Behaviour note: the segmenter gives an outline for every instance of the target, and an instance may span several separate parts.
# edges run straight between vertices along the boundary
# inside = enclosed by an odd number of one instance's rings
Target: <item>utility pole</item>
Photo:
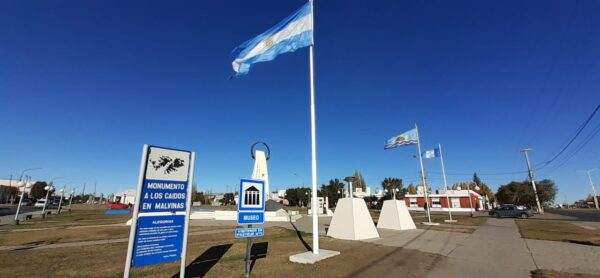
[[[534,177],[533,172],[531,168],[531,166],[528,155],[528,151],[529,151],[533,150],[530,148],[525,148],[521,150],[524,154],[526,161],[528,169],[528,174],[532,185],[533,191],[538,209],[539,214],[544,214],[543,208],[540,203],[539,197],[538,195]]]
[[[12,187],[12,180],[13,176],[11,173],[9,183],[9,187]],[[8,194],[7,197],[6,201],[7,201],[8,204],[9,195],[11,194]]]
[[[589,180],[592,191],[593,197],[594,202],[596,210],[598,210],[600,209],[594,184],[590,173],[593,171],[598,169],[599,168],[594,168],[596,169],[586,170]]]

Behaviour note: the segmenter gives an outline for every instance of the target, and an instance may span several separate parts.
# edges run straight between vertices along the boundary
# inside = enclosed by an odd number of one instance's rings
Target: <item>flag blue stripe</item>
[[[298,35],[292,37],[288,39],[282,41],[278,43],[262,54],[256,56],[243,62],[240,67],[238,74],[239,75],[247,74],[251,68],[252,64],[260,62],[270,61],[276,58],[276,56],[282,53],[293,52],[301,48],[306,47],[312,44],[313,31],[305,31]]]
[[[261,42],[283,29],[292,22],[293,22],[311,13],[311,8],[309,2],[308,2],[300,8],[295,12],[287,17],[265,32],[243,43],[232,51],[233,58],[243,57],[257,45]],[[312,37],[311,42],[312,44]]]

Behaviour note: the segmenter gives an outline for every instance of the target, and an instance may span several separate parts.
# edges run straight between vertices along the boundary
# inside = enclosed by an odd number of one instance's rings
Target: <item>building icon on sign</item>
[[[252,186],[251,186],[244,190],[244,200],[243,204],[246,205],[251,206],[260,205],[261,203],[260,196],[260,192],[256,187]]]

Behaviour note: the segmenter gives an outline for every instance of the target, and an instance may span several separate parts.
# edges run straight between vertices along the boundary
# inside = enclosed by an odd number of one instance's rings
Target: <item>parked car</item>
[[[23,200],[21,204],[23,206],[29,206],[33,205],[32,201],[29,199],[23,199]]]
[[[130,207],[126,204],[123,204],[119,202],[108,202],[107,204],[107,208],[110,209],[127,209]]]
[[[526,207],[522,206],[518,206],[510,204],[507,204],[491,210],[489,211],[489,215],[492,216],[496,218],[507,217],[516,217],[526,219],[533,216],[533,214],[532,210]]]
[[[47,200],[45,199],[41,199],[37,201],[34,206],[36,208],[41,208],[48,207],[49,203],[45,201]]]

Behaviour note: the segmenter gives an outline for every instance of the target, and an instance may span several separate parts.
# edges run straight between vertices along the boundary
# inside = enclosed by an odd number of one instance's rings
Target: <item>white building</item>
[[[130,189],[119,193],[115,193],[111,201],[113,202],[131,205],[135,204],[136,193],[136,189]]]

